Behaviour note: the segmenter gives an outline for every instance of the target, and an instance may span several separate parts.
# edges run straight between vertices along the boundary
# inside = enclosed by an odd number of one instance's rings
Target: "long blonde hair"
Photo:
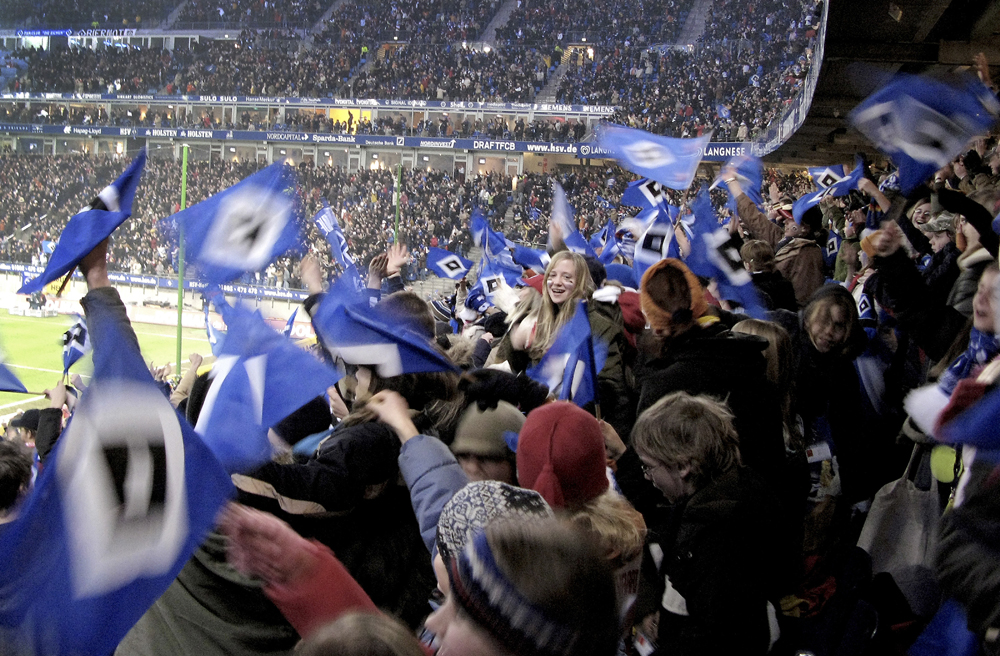
[[[553,255],[545,271],[542,295],[542,302],[537,314],[534,340],[529,350],[532,360],[537,361],[548,350],[559,331],[572,317],[580,300],[588,299],[596,289],[585,259],[582,255],[568,251],[561,251]],[[575,284],[569,298],[560,305],[556,304],[551,297],[548,285],[548,280],[556,265],[566,260],[572,261],[574,268]]]

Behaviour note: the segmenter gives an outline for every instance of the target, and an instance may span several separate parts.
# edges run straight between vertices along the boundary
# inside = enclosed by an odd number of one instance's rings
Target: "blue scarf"
[[[955,360],[941,376],[938,382],[939,386],[946,395],[950,397],[959,381],[969,377],[972,373],[973,368],[983,366],[1000,352],[1000,338],[992,333],[986,333],[973,328],[970,335],[969,345],[965,352]]]

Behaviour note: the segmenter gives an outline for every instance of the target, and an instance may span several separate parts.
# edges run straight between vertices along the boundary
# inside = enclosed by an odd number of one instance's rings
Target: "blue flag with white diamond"
[[[473,266],[473,262],[457,255],[446,250],[434,247],[429,247],[426,260],[428,268],[439,276],[455,280],[463,278]]]
[[[901,192],[907,194],[962,152],[970,140],[987,132],[1000,114],[1000,103],[992,92],[976,78],[966,75],[953,83],[922,76],[898,75],[889,83],[870,96],[851,112],[850,122],[897,165]]]
[[[267,437],[268,429],[325,391],[342,377],[336,370],[323,364],[311,355],[271,329],[259,314],[237,305],[227,312],[227,334],[221,351],[210,375],[212,379],[195,429],[228,472],[245,471],[270,459],[271,447]]]
[[[641,235],[635,244],[633,255],[633,267],[637,280],[641,280],[643,275],[648,268],[657,262],[668,257],[675,258],[681,258],[680,246],[675,237],[675,227],[668,214],[659,208],[637,216],[637,220],[645,220],[646,224]]]
[[[598,145],[611,153],[621,166],[637,174],[658,182],[670,189],[686,190],[693,180],[705,147],[711,139],[711,132],[699,138],[683,139],[659,136],[644,131],[611,124],[603,127],[597,134]]]
[[[355,264],[354,258],[350,255],[348,243],[344,233],[327,201],[321,198],[322,207],[313,218],[314,223],[327,240],[331,246],[331,252],[336,262],[345,270],[350,266]]]
[[[748,273],[744,267],[739,251],[731,242],[732,238],[727,229],[719,224],[706,189],[702,188],[690,205],[694,218],[692,225],[691,251],[685,262],[695,275],[715,279],[723,299],[738,302],[751,317],[766,320],[766,311]]]
[[[512,257],[513,261],[525,268],[531,269],[538,273],[544,272],[551,258],[546,251],[535,249],[520,245],[516,245],[514,249]]]
[[[91,346],[89,334],[87,330],[85,319],[78,314],[74,323],[63,335],[63,354],[64,374],[68,373],[71,366],[91,350]]]
[[[295,323],[296,315],[297,317],[298,306],[296,306],[286,323],[286,324],[281,334],[286,337],[290,337]]]
[[[863,176],[863,163],[859,160],[850,174],[829,186],[804,195],[794,202],[792,211],[795,222],[801,224],[802,217],[806,211],[815,206],[826,196],[839,197],[849,194],[851,190],[856,189]]]
[[[824,167],[808,167],[808,172],[815,185],[821,189],[827,188],[841,181],[847,174],[844,165],[832,165]]]
[[[732,157],[727,163],[725,167],[732,168],[743,192],[757,207],[760,211],[764,213],[764,203],[761,190],[763,182],[763,165],[760,158],[750,155],[740,155]],[[732,215],[736,216],[736,201],[726,187],[729,198],[729,205]],[[720,177],[713,182],[712,189],[724,182]]]
[[[61,233],[57,244],[42,274],[27,282],[17,291],[21,294],[29,294],[42,289],[45,285],[70,273],[85,256],[131,216],[134,195],[146,161],[146,150],[142,149],[119,179],[101,191],[93,201],[71,218]]]
[[[245,273],[263,270],[277,257],[290,250],[299,248],[304,241],[300,231],[301,209],[296,190],[296,177],[294,169],[281,163],[276,163],[209,198],[164,220],[168,233],[183,225],[186,258],[196,267],[199,278],[212,284],[226,283]]]
[[[495,231],[491,228],[487,219],[477,207],[473,212],[470,221],[470,229],[472,233],[474,245],[481,248],[491,255],[498,255],[508,247],[508,241],[501,232]]]
[[[666,194],[663,190],[663,185],[657,181],[646,178],[641,178],[630,183],[622,195],[621,204],[637,207],[652,208],[656,208],[665,205],[667,202]]]
[[[568,250],[585,255],[595,256],[595,252],[574,223],[574,212],[561,185],[557,182],[553,182],[553,190],[552,209],[550,221],[549,247],[555,247],[556,241],[552,232],[554,228],[558,229],[559,236]]]
[[[109,298],[103,297],[88,305],[87,317],[94,341],[94,376],[71,421],[57,443],[17,521],[7,525],[0,538],[0,641],[6,653],[80,655],[111,654],[124,636],[173,581],[215,523],[216,514],[232,493],[232,482],[205,445],[153,382],[128,322],[119,323]]]
[[[560,400],[568,400],[582,407],[591,402],[599,403],[598,384],[598,374],[603,367],[607,356],[607,345],[593,338],[585,302],[580,301],[571,320],[561,328],[552,345],[536,366],[527,371],[527,375],[534,380],[547,386],[552,394]]]

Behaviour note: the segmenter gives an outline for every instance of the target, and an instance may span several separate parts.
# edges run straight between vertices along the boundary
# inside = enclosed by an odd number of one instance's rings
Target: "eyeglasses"
[[[644,474],[648,474],[664,465],[658,462],[657,464],[653,465],[644,464],[646,463],[641,464],[641,469]]]

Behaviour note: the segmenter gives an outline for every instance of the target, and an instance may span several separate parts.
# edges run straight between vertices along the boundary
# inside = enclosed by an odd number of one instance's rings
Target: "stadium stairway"
[[[188,2],[185,0],[178,5],[168,16],[164,22],[161,29],[170,29],[175,23],[181,15]]]
[[[482,44],[487,45],[494,49],[497,47],[495,34],[496,28],[503,26],[508,22],[510,15],[517,7],[518,0],[507,0],[501,6],[493,18],[488,24],[480,36],[480,40]]]
[[[685,23],[677,40],[677,45],[695,45],[702,35],[714,0],[697,0],[689,12]]]
[[[556,101],[556,96],[562,80],[568,72],[570,67],[566,62],[569,52],[568,48],[566,54],[553,73],[549,74],[548,81],[535,98],[535,102],[540,103],[551,103]]]
[[[310,29],[310,35],[313,36],[320,34],[325,27],[326,21],[328,21],[337,10],[349,0],[336,0],[329,8]]]

